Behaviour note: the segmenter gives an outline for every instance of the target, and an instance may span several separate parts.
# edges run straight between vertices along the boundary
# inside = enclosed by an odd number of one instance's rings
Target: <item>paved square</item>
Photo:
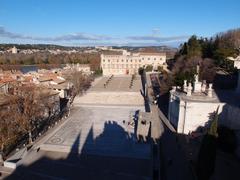
[[[123,121],[128,122],[133,114],[139,110],[144,111],[144,107],[143,100],[138,89],[141,88],[138,81],[133,89],[129,89],[130,77],[115,77],[107,89],[100,86],[106,79],[104,77],[93,83],[94,85],[86,94],[80,97],[76,97],[74,101],[74,106],[70,113],[70,117],[52,132],[45,136],[41,141],[36,144],[31,152],[27,154],[22,163],[21,173],[12,178],[19,179],[23,177],[26,179],[90,179],[88,180],[102,179],[147,180],[151,179],[152,172],[151,145],[144,143],[140,143],[136,141],[136,137],[134,132],[134,128],[126,125]]]
[[[42,145],[40,149],[51,151],[58,151],[65,152],[78,151],[79,154],[83,153],[99,155],[111,156],[126,157],[141,158],[146,159],[150,158],[150,148],[149,144],[142,144],[136,142],[136,138],[134,134],[134,128],[129,127],[124,124],[123,121],[129,121],[130,115],[134,113],[137,110],[143,110],[142,107],[84,107],[80,106],[74,113],[66,124],[61,128]],[[73,148],[77,144],[78,147],[74,149]]]

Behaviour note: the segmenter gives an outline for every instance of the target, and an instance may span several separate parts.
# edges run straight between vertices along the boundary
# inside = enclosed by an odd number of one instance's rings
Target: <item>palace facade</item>
[[[138,73],[138,69],[141,67],[144,67],[148,65],[152,65],[154,70],[158,68],[158,66],[164,66],[166,63],[166,53],[132,53],[128,52],[125,50],[123,50],[121,55],[110,55],[102,54],[101,57],[101,67],[103,71],[103,75],[116,75],[133,74]]]

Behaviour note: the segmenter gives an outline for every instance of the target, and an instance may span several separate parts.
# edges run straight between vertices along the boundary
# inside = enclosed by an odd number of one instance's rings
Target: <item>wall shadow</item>
[[[210,135],[206,135],[212,121],[208,121],[202,126],[197,127],[195,131],[189,134],[181,134],[171,131],[163,122],[164,130],[159,140],[159,144],[161,163],[161,175],[162,179],[176,179],[211,180],[215,179],[219,180],[238,179],[240,176],[239,170],[240,166],[240,162],[236,155],[237,151],[237,143],[238,145],[236,134],[233,129],[226,126],[226,123],[219,122],[217,130],[218,136],[214,137]],[[213,112],[208,115],[213,117]],[[222,116],[221,112],[219,116]],[[225,109],[225,106],[222,108]]]
[[[148,145],[136,142],[135,134],[126,132],[124,128],[114,121],[109,121],[104,123],[104,131],[94,139],[94,130],[93,125],[87,135],[85,142],[81,142],[82,133],[79,133],[71,147],[70,153],[51,152],[42,150],[41,149],[33,150],[35,155],[41,154],[38,160],[28,165],[24,165],[17,167],[13,173],[5,179],[8,180],[15,179],[19,180],[40,179],[69,179],[106,180],[110,179],[139,180],[151,177],[151,162],[149,158],[144,156],[150,156],[150,155],[147,149]],[[78,148],[82,145],[83,144],[82,148]]]
[[[235,89],[228,90],[218,89],[214,89],[217,97],[221,103],[225,103],[232,106],[236,107],[240,107],[240,98],[239,93],[236,92]]]

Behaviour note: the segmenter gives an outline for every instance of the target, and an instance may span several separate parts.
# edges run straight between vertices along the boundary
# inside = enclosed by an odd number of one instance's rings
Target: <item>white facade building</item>
[[[223,91],[216,93],[212,88],[212,84],[206,84],[206,82],[198,82],[198,76],[195,77],[195,82],[193,86],[189,83],[187,86],[187,81],[184,82],[184,86],[182,89],[178,87],[174,87],[170,92],[170,96],[168,113],[168,117],[169,121],[173,124],[178,133],[185,134],[195,131],[199,128],[208,126],[208,122],[211,120],[213,115],[219,106],[219,123],[229,127],[233,129],[240,128],[240,116],[238,115],[240,112],[238,100],[238,96],[235,92]]]
[[[18,52],[18,50],[15,46],[13,47],[12,48],[7,51],[10,52],[13,54],[17,54]]]
[[[152,65],[155,70],[158,66],[162,66],[166,64],[166,54],[164,53],[132,53],[128,52],[125,50],[123,50],[121,55],[108,55],[102,54],[101,57],[101,67],[103,71],[103,75],[116,75],[133,74],[138,73],[138,69],[141,67],[147,66],[148,65]]]
[[[78,64],[67,64],[66,67],[63,68],[66,70],[72,70],[79,71],[80,73],[80,71],[84,73],[85,74],[91,74],[91,69],[89,64],[82,64],[76,63]]]

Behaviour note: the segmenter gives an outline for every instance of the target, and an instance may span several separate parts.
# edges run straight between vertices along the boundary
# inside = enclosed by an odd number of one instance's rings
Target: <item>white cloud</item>
[[[51,37],[36,36],[26,35],[9,31],[8,31],[2,26],[0,26],[0,37],[2,37],[6,40],[20,42],[25,42],[30,41],[28,42],[47,43],[64,44],[68,43],[69,44],[92,45],[118,45],[139,46],[143,46],[160,45],[164,45],[179,44],[187,40],[189,36],[176,36],[162,37],[158,35],[159,29],[157,28],[153,29],[153,34],[151,35],[136,36],[120,37],[122,38],[111,36],[102,35],[83,33],[74,33]]]
[[[138,41],[149,41],[160,42],[179,41],[183,41],[189,38],[189,36],[175,36],[163,37],[157,36],[147,35],[145,36],[129,36],[128,39]]]
[[[29,36],[25,35],[11,32],[6,30],[5,29],[4,27],[0,27],[0,36],[3,37],[13,39],[21,39],[30,40],[47,41],[70,41],[87,40],[92,40],[96,41],[103,40],[108,40],[112,38],[104,35],[97,35],[82,33],[77,33],[69,34],[53,37],[47,37]]]

